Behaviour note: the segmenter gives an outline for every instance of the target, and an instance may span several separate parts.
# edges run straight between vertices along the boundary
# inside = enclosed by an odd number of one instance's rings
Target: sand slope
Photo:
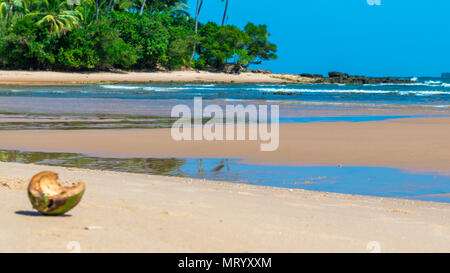
[[[0,163],[0,215],[2,222],[0,229],[0,252],[68,252],[79,244],[81,252],[303,252],[369,252],[366,245],[372,241],[378,241],[382,252],[423,252],[450,251],[450,204],[367,197],[262,187],[177,178],[28,165],[12,163]],[[50,217],[40,216],[33,212],[25,191],[26,184],[32,175],[43,170],[52,170],[58,172],[62,180],[75,181],[81,179],[87,183],[87,191],[80,205],[70,212],[70,217]]]

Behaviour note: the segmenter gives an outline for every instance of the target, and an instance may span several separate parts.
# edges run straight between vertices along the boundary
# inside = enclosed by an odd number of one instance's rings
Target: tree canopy
[[[0,0],[0,67],[6,69],[98,70],[119,69],[149,70],[160,69],[182,69],[191,67],[210,70],[223,71],[231,66],[245,70],[249,65],[276,58],[276,46],[268,41],[269,35],[266,25],[247,24],[243,30],[231,25],[220,26],[214,23],[201,24],[188,14],[185,0]]]

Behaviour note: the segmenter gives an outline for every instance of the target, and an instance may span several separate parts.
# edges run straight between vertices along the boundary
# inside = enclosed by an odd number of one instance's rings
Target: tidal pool
[[[70,167],[127,172],[195,178],[268,186],[329,192],[400,198],[450,203],[450,176],[430,173],[413,173],[405,170],[393,168],[350,166],[288,166],[247,164],[238,159],[205,158],[201,159],[191,158],[108,158],[96,157],[73,153],[61,153],[29,152],[9,150],[0,150],[0,161],[8,162],[31,163],[45,165]]]

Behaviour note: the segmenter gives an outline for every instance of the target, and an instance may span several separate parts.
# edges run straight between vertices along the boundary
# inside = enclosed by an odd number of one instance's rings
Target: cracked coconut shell
[[[62,186],[58,180],[58,174],[50,171],[44,171],[35,175],[31,180],[28,187],[28,196],[33,208],[45,215],[58,215],[66,213],[77,205],[80,201],[85,191],[85,183],[80,182],[73,186],[67,187]]]

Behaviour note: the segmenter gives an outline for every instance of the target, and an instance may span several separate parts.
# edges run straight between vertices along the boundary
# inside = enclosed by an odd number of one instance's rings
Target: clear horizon
[[[248,22],[259,24],[267,24],[271,35],[270,40],[278,45],[278,59],[249,68],[265,68],[277,73],[317,73],[326,75],[328,71],[333,71],[370,76],[425,77],[423,76],[440,77],[441,73],[450,72],[450,43],[448,14],[450,10],[450,1],[440,0],[429,1],[409,0],[379,0],[382,5],[369,5],[370,0],[351,0],[343,2],[328,0],[302,1],[287,1],[251,0],[243,1],[229,0],[228,23],[242,28]],[[204,0],[199,20],[203,23],[210,21],[221,23],[225,3],[219,0]],[[188,0],[190,14],[195,14],[196,0]]]

